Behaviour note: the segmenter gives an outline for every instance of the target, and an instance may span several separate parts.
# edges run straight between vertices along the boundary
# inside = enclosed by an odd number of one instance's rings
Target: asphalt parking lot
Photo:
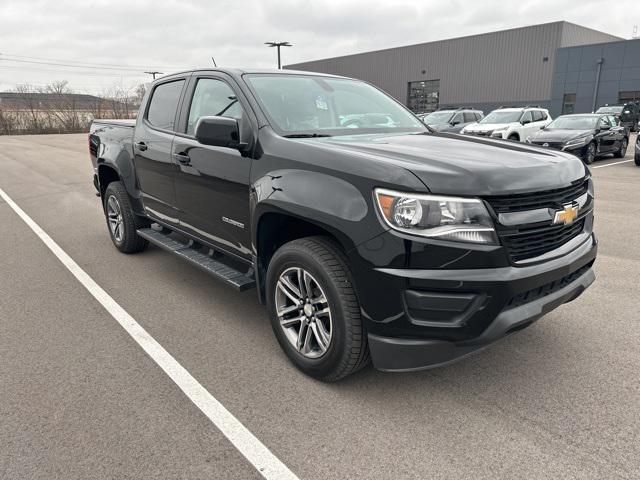
[[[300,479],[575,478],[640,478],[640,461],[640,170],[632,161],[633,147],[623,162],[608,157],[593,164],[597,198],[596,227],[600,242],[596,283],[577,301],[563,306],[525,330],[460,363],[414,374],[384,374],[369,368],[337,384],[325,385],[302,375],[288,361],[273,338],[266,312],[252,291],[240,294],[153,246],[144,253],[125,257],[112,246],[92,182],[86,135],[0,137],[0,189],[4,190],[72,259]],[[0,479],[204,478],[259,479],[260,474],[73,276],[7,203],[0,199]]]

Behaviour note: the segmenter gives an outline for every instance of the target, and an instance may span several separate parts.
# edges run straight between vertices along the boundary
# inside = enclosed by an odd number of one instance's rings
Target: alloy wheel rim
[[[623,158],[626,154],[627,146],[627,141],[625,140],[623,140],[621,151],[622,155]]]
[[[275,291],[275,302],[276,312],[280,326],[290,344],[302,355],[308,358],[319,358],[327,352],[332,340],[332,317],[327,298],[321,286],[311,273],[300,267],[291,267],[282,272],[278,279]]]
[[[108,198],[107,203],[107,214],[110,230],[114,238],[118,242],[122,242],[124,238],[124,229],[122,213],[121,208],[117,199],[113,195]]]
[[[595,156],[595,146],[592,144],[590,144],[588,148],[587,156],[588,160],[593,160]]]

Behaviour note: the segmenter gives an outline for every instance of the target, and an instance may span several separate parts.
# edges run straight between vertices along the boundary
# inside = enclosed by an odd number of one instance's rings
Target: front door
[[[599,120],[597,125],[598,133],[595,135],[598,143],[598,153],[610,153],[614,151],[616,146],[616,133],[607,116],[602,116]]]
[[[185,108],[188,113],[183,133],[176,135],[172,150],[177,169],[175,179],[176,200],[179,210],[181,228],[188,233],[246,259],[251,257],[249,181],[250,175],[251,159],[242,155],[238,149],[203,145],[194,138],[197,121],[204,116],[224,116],[237,119],[240,125],[241,141],[247,135],[248,121],[239,96],[224,78],[213,76],[193,77],[190,101],[185,101]]]
[[[135,168],[142,195],[143,204],[148,215],[169,224],[177,225],[176,202],[174,187],[174,177],[176,168],[171,155],[171,149],[174,137],[174,128],[179,102],[185,83],[185,79],[178,79],[156,85],[150,95],[147,108],[138,121],[136,127],[133,142]]]

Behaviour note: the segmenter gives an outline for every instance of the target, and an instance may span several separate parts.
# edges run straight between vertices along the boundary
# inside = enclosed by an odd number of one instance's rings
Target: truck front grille
[[[573,239],[583,231],[585,223],[585,217],[570,225],[553,225],[549,226],[525,229],[520,229],[512,233],[502,232],[498,232],[500,239],[507,250],[512,260],[516,262],[539,256],[556,249]]]
[[[584,216],[570,225],[558,224],[548,225],[523,225],[516,229],[497,226],[497,233],[508,254],[513,262],[518,262],[539,256],[552,251],[562,246],[583,232],[588,215]],[[568,187],[538,192],[502,196],[484,197],[496,214],[526,211],[547,208],[554,210],[560,210],[565,205],[574,201],[589,191],[589,179],[577,181]]]
[[[576,182],[568,187],[538,192],[500,196],[485,197],[486,200],[498,214],[510,212],[532,210],[542,208],[548,208],[557,209],[581,196],[588,191],[588,180],[581,180]]]

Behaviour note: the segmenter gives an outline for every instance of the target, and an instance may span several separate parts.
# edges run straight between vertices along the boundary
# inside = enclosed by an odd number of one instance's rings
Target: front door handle
[[[143,151],[147,150],[148,147],[147,146],[145,143],[146,142],[136,142],[138,143],[134,143],[134,145],[138,150]]]
[[[173,158],[180,163],[184,165],[188,165],[189,164],[191,160],[189,156],[185,153],[175,153],[174,155],[173,153]]]

